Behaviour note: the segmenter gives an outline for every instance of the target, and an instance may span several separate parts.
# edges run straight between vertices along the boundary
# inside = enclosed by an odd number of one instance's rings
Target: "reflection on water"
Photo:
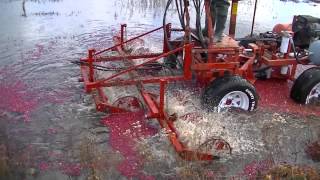
[[[40,35],[51,34],[60,32],[72,32],[82,33],[92,27],[92,25],[99,26],[104,24],[109,28],[124,22],[128,22],[131,26],[138,25],[145,25],[158,26],[162,24],[162,16],[166,1],[164,0],[128,0],[108,1],[98,0],[90,1],[80,0],[75,3],[71,0],[65,0],[58,3],[55,1],[26,1],[26,11],[29,18],[23,19],[18,16],[23,14],[22,8],[16,8],[22,6],[21,1],[2,2],[0,20],[3,24],[3,28],[0,33],[11,33],[12,29],[19,31],[23,30],[24,33],[13,33],[16,34],[24,34],[27,32],[35,32],[41,27],[51,27],[46,29],[41,29]],[[258,1],[258,5],[256,25],[257,31],[261,31],[270,30],[273,25],[277,23],[287,23],[292,21],[293,15],[300,14],[306,14],[316,16],[320,16],[320,11],[318,11],[318,5],[314,3],[304,3],[298,3],[289,1],[287,2],[276,0]],[[239,2],[239,8],[237,36],[245,36],[250,28],[253,12],[254,0]],[[175,24],[179,24],[174,9],[171,7],[168,18]],[[192,18],[192,24],[195,24],[195,18]],[[97,21],[91,24],[91,20]],[[33,16],[44,16],[39,18]],[[53,15],[58,17],[49,17]],[[66,31],[66,28],[71,28]]]
[[[162,25],[162,15],[166,1],[162,0],[26,0],[25,7],[26,17],[23,17],[23,1],[17,0],[5,0],[0,2],[0,119],[0,154],[7,158],[0,159],[0,176],[5,174],[13,179],[24,179],[28,178],[39,179],[67,179],[71,177],[95,177],[98,173],[109,172],[104,177],[119,179],[124,178],[115,168],[124,157],[109,146],[108,142],[110,134],[108,129],[98,123],[103,115],[96,113],[90,97],[85,95],[81,85],[78,81],[79,69],[68,62],[83,56],[88,48],[94,47],[100,49],[111,45],[111,37],[118,29],[121,23],[127,22],[130,32],[137,33]],[[264,1],[260,0],[257,15],[256,32],[270,30],[274,24],[281,22],[290,22],[294,14],[307,14],[320,17],[318,4],[306,3],[286,2],[275,0]],[[240,1],[238,23],[237,36],[247,35],[250,30],[250,25],[253,12],[253,0],[248,1]],[[179,25],[174,9],[170,8],[168,18],[175,25]],[[92,151],[99,155],[103,154],[109,159],[97,158]],[[14,175],[9,176],[9,169],[12,169]],[[94,168],[89,164],[96,164],[98,168]],[[195,18],[192,18],[192,24],[195,24]],[[87,166],[81,165],[83,160]],[[95,143],[96,147],[88,146]]]

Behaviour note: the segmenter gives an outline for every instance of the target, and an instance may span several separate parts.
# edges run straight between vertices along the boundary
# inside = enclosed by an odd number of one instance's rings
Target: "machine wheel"
[[[203,143],[199,146],[197,150],[200,152],[210,153],[215,155],[216,156],[220,157],[223,155],[227,155],[225,154],[231,155],[232,153],[232,149],[229,143],[220,137],[218,137],[214,136],[214,137],[209,138]]]
[[[291,90],[291,94],[290,95],[292,99],[299,103],[304,104],[310,104],[320,100],[320,69],[319,67],[315,67],[307,70],[302,73],[296,80]]]
[[[129,112],[138,112],[145,108],[143,108],[143,105],[142,103],[137,97],[133,96],[125,96],[116,100],[113,104],[113,106],[120,108]]]
[[[246,111],[252,111],[256,109],[258,104],[258,96],[254,87],[254,86],[244,79],[238,76],[229,76],[225,77],[219,78],[215,80],[208,86],[203,95],[202,99],[203,105],[211,110],[216,110],[214,111],[220,112],[225,109],[232,108],[238,108],[242,109]]]

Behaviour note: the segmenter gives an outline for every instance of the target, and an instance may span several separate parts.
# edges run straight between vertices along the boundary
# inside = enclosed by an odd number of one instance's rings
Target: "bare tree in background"
[[[23,17],[27,17],[25,7],[26,0],[23,0],[22,5],[23,14],[22,15]]]

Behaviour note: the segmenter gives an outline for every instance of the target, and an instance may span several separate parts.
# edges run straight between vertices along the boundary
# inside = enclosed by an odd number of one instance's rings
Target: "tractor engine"
[[[293,38],[295,45],[303,49],[304,49],[308,48],[311,43],[317,40],[319,40],[320,36],[320,18],[313,17],[308,15],[300,15],[294,17],[292,25],[292,29],[294,33],[294,37]]]
[[[293,21],[292,28],[294,35],[293,39],[296,46],[302,49],[308,49],[309,47],[309,58],[312,63],[316,65],[320,65],[320,18],[316,18],[311,16],[305,15],[298,15],[300,16],[295,16]]]

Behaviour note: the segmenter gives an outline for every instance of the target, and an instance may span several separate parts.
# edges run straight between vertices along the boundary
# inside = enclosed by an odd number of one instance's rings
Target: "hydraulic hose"
[[[168,0],[166,5],[163,17],[163,23],[164,39],[165,43],[170,51],[173,49],[170,43],[169,43],[167,31],[166,26],[166,20],[167,12],[169,8],[172,3],[173,0]],[[177,61],[176,60],[177,58],[175,54],[172,54],[167,57],[168,58],[165,62],[165,65],[168,66],[172,67],[176,66]],[[180,20],[180,17],[179,18]]]
[[[185,13],[183,6],[182,0],[175,0],[177,10],[180,23],[183,30],[185,29],[185,21],[184,17]]]
[[[205,42],[204,37],[202,32],[201,23],[201,8],[202,0],[193,0],[194,6],[195,6],[196,14],[196,29],[198,37],[203,48],[206,48],[207,46]]]
[[[173,1],[174,0],[168,0],[166,5],[163,17],[163,24],[164,32],[165,42],[170,51],[171,49],[172,51],[172,47],[170,43],[169,44],[168,35],[166,29],[166,19],[168,10]],[[175,0],[177,10],[180,23],[183,30],[185,30],[185,21],[184,19],[185,11],[183,7],[184,5],[182,1],[184,0]]]
[[[202,0],[192,0],[195,7],[196,13],[196,29],[198,37],[203,48],[205,48],[207,47],[205,43],[204,37],[202,33],[201,22],[201,8]],[[185,8],[186,8],[185,0],[175,0],[177,10],[180,23],[183,30],[185,30],[186,25],[184,17],[185,15]],[[163,17],[163,22],[165,41],[166,44],[170,51],[171,49],[172,51],[172,47],[170,43],[169,42],[167,33],[165,28],[166,24],[166,18],[168,10],[173,1],[174,0],[168,0],[166,5]]]
[[[296,50],[296,47],[292,37],[290,37],[290,41],[292,46],[292,48],[294,52],[294,56],[297,62],[301,64],[302,64],[301,60],[299,59],[298,54]]]
[[[196,32],[202,47],[207,48],[204,37],[202,33],[201,22],[201,8],[202,0],[192,0],[196,11]],[[182,30],[186,30],[186,26],[189,26],[188,20],[188,18],[186,23],[185,21],[185,17],[187,9],[186,9],[188,5],[186,3],[188,2],[185,0],[175,0],[175,5],[178,13],[178,17],[181,25]],[[168,11],[169,8],[173,1],[174,0],[168,0],[166,4],[166,5],[163,17],[164,40],[165,45],[167,46],[170,51],[173,50],[172,46],[169,42],[168,35],[166,29],[166,19]],[[176,59],[177,59],[176,55],[172,54],[167,57],[167,59],[166,63],[170,65],[171,63],[174,68],[177,62]]]

